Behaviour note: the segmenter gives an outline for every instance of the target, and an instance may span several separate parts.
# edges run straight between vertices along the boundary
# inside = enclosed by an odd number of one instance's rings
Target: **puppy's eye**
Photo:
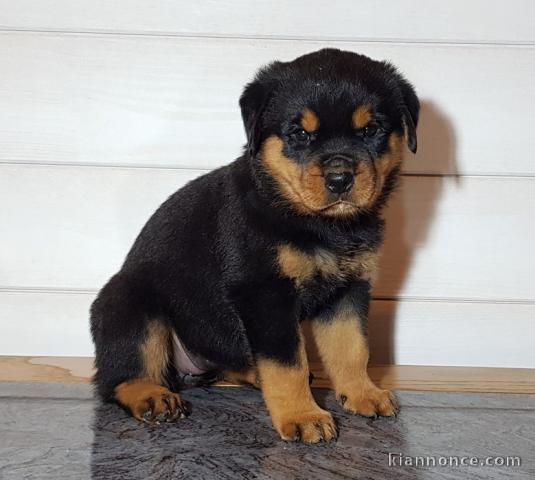
[[[375,136],[378,132],[378,127],[376,126],[371,125],[369,126],[364,127],[363,132],[364,136],[368,137],[372,137]]]
[[[381,127],[375,124],[371,124],[357,130],[356,131],[356,135],[361,138],[368,138],[370,139],[375,137],[381,133],[383,131]]]
[[[309,142],[310,138],[310,136],[308,132],[307,132],[303,129],[298,129],[292,133],[292,138],[297,142],[301,144],[305,144]]]

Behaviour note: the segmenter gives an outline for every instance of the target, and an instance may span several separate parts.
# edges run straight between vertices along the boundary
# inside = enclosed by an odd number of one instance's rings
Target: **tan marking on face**
[[[320,167],[315,162],[309,162],[304,166],[300,166],[291,159],[285,156],[283,152],[283,140],[276,136],[271,136],[265,140],[261,150],[261,157],[268,172],[277,183],[282,195],[288,200],[298,213],[308,215],[317,213],[317,210],[324,206],[326,201],[326,190]]]
[[[331,414],[319,407],[312,396],[309,385],[309,371],[305,348],[305,343],[301,330],[299,330],[299,342],[296,363],[292,365],[283,364],[276,360],[264,358],[259,358],[257,363],[261,388],[266,405],[270,413],[273,424],[283,440],[297,439],[306,443],[317,443],[323,438],[328,441],[336,437],[336,427]]]
[[[309,109],[305,109],[302,114],[301,119],[301,125],[306,132],[311,133],[319,129],[320,122],[318,116],[313,111]]]
[[[350,191],[351,199],[358,207],[365,208],[370,207],[372,198],[376,188],[376,182],[377,176],[374,165],[373,165],[366,161],[362,161],[358,163],[355,176],[353,189]]]
[[[161,319],[153,319],[148,324],[146,330],[145,338],[141,346],[141,355],[143,371],[143,377],[154,381],[155,383],[160,384],[164,382],[164,374],[168,365],[170,354],[170,333],[169,329]]]
[[[396,167],[400,167],[403,159],[403,141],[402,137],[394,133],[388,138],[389,147],[388,151],[376,160],[374,166],[368,162],[362,161],[358,164],[354,187],[351,193],[352,200],[358,207],[365,208],[373,206],[379,197],[383,189],[386,178]]]
[[[342,305],[333,318],[328,320],[313,320],[312,325],[312,332],[325,369],[331,380],[338,399],[343,403],[343,407],[350,412],[370,416],[377,414],[388,416],[395,414],[396,407],[391,393],[377,388],[368,376],[367,367],[369,356],[368,342],[362,331],[362,322],[355,310],[350,305]]]
[[[355,109],[352,115],[352,123],[354,128],[359,129],[364,128],[370,121],[372,117],[371,108],[367,105],[361,105]]]
[[[377,185],[371,202],[375,202],[380,195],[384,186],[385,181],[389,174],[396,168],[400,168],[403,161],[404,143],[403,137],[393,132],[390,136],[388,141],[389,145],[389,150],[384,155],[377,159],[376,163],[377,175]]]
[[[336,217],[345,217],[354,215],[357,211],[370,208],[374,205],[381,193],[387,176],[396,168],[400,168],[403,158],[403,139],[399,134],[390,134],[388,151],[374,162],[360,161],[357,165],[353,187],[343,199],[347,201],[333,204],[326,189],[322,170],[317,161],[307,162],[303,167],[283,154],[283,140],[276,136],[271,136],[264,142],[261,152],[263,162],[270,176],[275,180],[282,195],[294,208],[299,213],[305,215],[322,215]]]
[[[330,203],[321,167],[315,161],[307,162],[304,167],[299,165],[291,159],[285,156],[283,152],[283,142],[278,136],[271,136],[265,140],[261,150],[261,156],[268,173],[277,183],[282,195],[292,205],[296,212],[305,215],[347,216],[356,214],[356,208],[348,203],[337,204],[334,208],[325,209]]]

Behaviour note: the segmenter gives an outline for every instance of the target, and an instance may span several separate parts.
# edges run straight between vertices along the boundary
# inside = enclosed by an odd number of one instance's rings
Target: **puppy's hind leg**
[[[98,392],[104,400],[117,402],[131,413],[136,419],[147,422],[173,421],[189,414],[189,405],[181,399],[179,395],[169,390],[166,385],[166,376],[170,354],[170,331],[168,325],[157,312],[155,297],[145,283],[134,275],[119,273],[110,280],[101,291],[91,308],[91,329],[96,348],[96,374],[94,379]]]
[[[250,368],[239,371],[235,371],[227,370],[223,372],[223,380],[235,384],[245,384],[254,386],[256,388],[260,388],[260,380],[258,370],[255,365],[250,367]]]

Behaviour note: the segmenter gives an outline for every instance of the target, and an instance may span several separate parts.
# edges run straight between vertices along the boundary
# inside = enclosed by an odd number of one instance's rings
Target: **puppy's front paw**
[[[383,390],[378,388],[374,385],[368,385],[359,390],[354,390],[338,394],[337,398],[345,410],[351,413],[362,415],[366,417],[387,416],[395,416],[398,410],[397,403],[393,394],[388,390]]]
[[[305,412],[297,412],[282,419],[273,422],[282,439],[288,441],[299,441],[305,443],[317,443],[321,441],[330,441],[336,439],[338,435],[336,424],[331,414],[324,410],[318,408],[313,411]]]
[[[115,390],[115,397],[118,402],[130,411],[135,418],[141,421],[149,423],[169,422],[173,422],[179,419],[184,418],[190,414],[190,407],[189,403],[182,400],[179,395],[162,386],[148,382],[139,380],[135,380],[118,385]]]

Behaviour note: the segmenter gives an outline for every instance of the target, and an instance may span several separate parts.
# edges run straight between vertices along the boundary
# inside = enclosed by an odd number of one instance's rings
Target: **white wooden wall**
[[[374,361],[404,364],[535,367],[535,254],[535,137],[533,133],[535,97],[535,1],[523,0],[508,1],[343,0],[335,2],[316,0],[217,0],[191,2],[167,0],[0,0],[0,355],[92,355],[87,310],[98,288],[116,271],[140,228],[158,205],[186,181],[238,156],[244,139],[237,102],[241,89],[259,66],[273,59],[287,60],[321,47],[334,46],[393,61],[415,85],[423,103],[418,154],[407,159],[402,187],[387,212],[388,234],[371,319]]]

